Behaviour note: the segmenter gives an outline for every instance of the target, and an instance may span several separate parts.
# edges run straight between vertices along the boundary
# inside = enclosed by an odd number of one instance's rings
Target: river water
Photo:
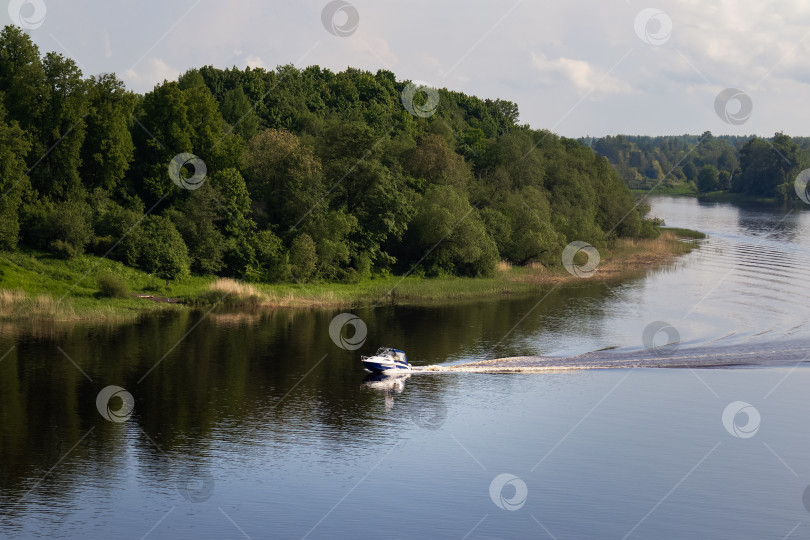
[[[653,212],[672,226],[694,227],[710,235],[701,248],[668,267],[631,281],[606,285],[587,280],[536,295],[426,307],[396,306],[351,310],[368,328],[361,348],[347,351],[330,337],[330,323],[339,311],[321,310],[245,314],[188,312],[146,317],[126,325],[31,325],[4,323],[0,326],[0,536],[78,538],[414,538],[810,538],[810,406],[806,397],[810,379],[802,353],[810,342],[806,323],[810,309],[804,282],[810,255],[809,212],[658,197],[652,201]],[[710,369],[632,368],[513,374],[457,373],[416,374],[401,380],[367,380],[357,358],[381,345],[400,346],[416,366],[444,365],[521,355],[566,357],[612,346],[614,355],[741,355],[757,367]]]

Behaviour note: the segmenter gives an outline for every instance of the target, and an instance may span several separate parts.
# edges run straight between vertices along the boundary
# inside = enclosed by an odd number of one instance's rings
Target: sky
[[[810,1],[706,1],[572,0],[407,0],[286,0],[1,0],[9,9],[0,9],[0,23],[20,22],[43,52],[56,51],[75,59],[85,75],[114,72],[133,90],[144,94],[165,79],[172,80],[189,68],[205,65],[272,68],[289,63],[301,68],[315,64],[338,72],[349,66],[372,71],[388,68],[401,80],[415,80],[485,98],[511,100],[519,105],[521,123],[572,137],[618,134],[665,135],[703,133],[770,136],[779,131],[792,135],[810,135]]]

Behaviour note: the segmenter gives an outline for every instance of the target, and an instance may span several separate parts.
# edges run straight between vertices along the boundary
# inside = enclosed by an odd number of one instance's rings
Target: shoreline
[[[635,196],[639,195],[648,196],[660,196],[680,198],[694,198],[720,202],[737,203],[754,203],[772,205],[779,205],[802,206],[801,201],[781,201],[774,197],[760,197],[731,192],[726,190],[722,190],[709,192],[698,192],[679,190],[656,189],[652,190],[631,189],[631,193]]]
[[[601,262],[595,273],[587,278],[572,276],[563,267],[545,268],[540,265],[516,267],[501,262],[494,276],[485,278],[394,276],[372,278],[356,283],[277,284],[243,283],[228,278],[190,277],[165,287],[162,281],[112,261],[86,256],[80,261],[58,261],[28,253],[0,268],[6,278],[10,268],[18,274],[11,279],[5,279],[0,294],[0,321],[95,322],[132,320],[143,314],[178,310],[269,311],[280,309],[344,308],[389,304],[428,305],[437,302],[450,302],[536,293],[550,286],[558,286],[581,282],[609,282],[642,277],[647,271],[671,264],[697,246],[695,240],[706,236],[696,231],[663,228],[658,239],[618,239],[611,247],[600,249]],[[95,287],[95,276],[111,272],[121,275],[130,285],[129,296],[124,298],[101,297]],[[79,282],[69,279],[68,267],[76,270]],[[57,276],[50,281],[34,279],[43,276]]]

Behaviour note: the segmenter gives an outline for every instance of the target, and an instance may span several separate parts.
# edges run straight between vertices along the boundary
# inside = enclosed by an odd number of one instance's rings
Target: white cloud
[[[261,57],[254,55],[248,55],[244,60],[243,65],[252,69],[261,68],[268,69]]]
[[[589,92],[596,94],[619,93],[633,93],[634,89],[621,79],[594,67],[586,61],[562,57],[550,61],[544,54],[531,52],[532,64],[544,77],[544,81],[552,84],[557,83],[560,77],[566,78],[582,94]]]
[[[689,0],[672,11],[677,47],[685,51],[706,78],[717,84],[758,85],[763,78],[781,78],[800,80],[806,71],[809,48],[807,28],[810,21],[810,4],[801,2],[734,2],[724,0],[714,5]]]
[[[122,79],[129,86],[148,87],[150,88],[161,83],[165,80],[171,81],[177,79],[181,73],[179,70],[172,67],[162,60],[158,58],[149,58],[142,61],[140,65],[130,69],[123,73]]]
[[[377,35],[372,37],[369,42],[372,48],[376,51],[376,55],[384,61],[390,67],[395,68],[399,62],[399,60],[397,56],[391,49],[388,41],[381,36]]]

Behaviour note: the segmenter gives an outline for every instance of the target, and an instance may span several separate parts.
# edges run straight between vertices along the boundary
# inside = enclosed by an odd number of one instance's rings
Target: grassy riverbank
[[[66,261],[35,250],[4,255],[0,260],[0,319],[94,320],[128,319],[145,312],[173,309],[204,308],[215,305],[234,308],[259,309],[314,307],[346,307],[379,303],[421,303],[513,294],[528,294],[550,284],[561,284],[584,279],[572,276],[562,268],[545,268],[541,266],[515,267],[502,263],[493,277],[476,279],[455,277],[425,278],[416,276],[398,277],[378,277],[353,284],[333,283],[303,284],[251,284],[211,277],[190,277],[166,285],[164,281],[111,260],[85,255]],[[678,239],[702,237],[702,233],[681,229],[665,229],[660,237],[654,240],[618,240],[612,247],[600,250],[601,264],[590,280],[616,280],[640,275],[648,269],[667,264],[693,249],[693,244]],[[106,279],[118,285],[111,291],[100,286]]]
[[[659,185],[650,190],[642,189],[632,189],[630,190],[633,195],[655,195],[678,196],[696,196],[700,194],[689,184],[683,183],[671,186]]]

